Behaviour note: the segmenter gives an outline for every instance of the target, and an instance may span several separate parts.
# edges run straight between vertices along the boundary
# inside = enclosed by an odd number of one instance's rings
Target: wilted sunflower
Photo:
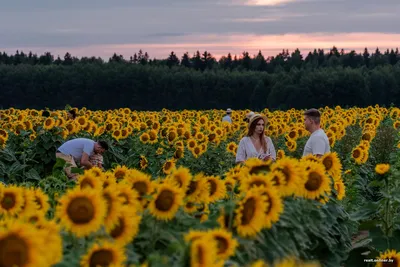
[[[242,237],[254,237],[263,228],[265,220],[265,212],[267,208],[266,200],[266,196],[261,195],[257,187],[249,190],[244,198],[238,203],[238,207],[235,211],[235,225],[237,233]]]
[[[0,200],[0,214],[3,214],[7,216],[15,216],[21,211],[24,204],[24,198],[23,196],[24,192],[22,188],[13,185],[8,187],[4,187],[1,189]]]
[[[304,184],[300,191],[302,196],[309,199],[316,199],[327,194],[328,196],[331,192],[331,185],[330,187],[331,180],[326,174],[324,166],[322,164],[313,162],[307,162],[303,164],[305,164],[306,174],[306,179]]]
[[[81,191],[78,187],[74,189],[66,192],[59,200],[59,204],[56,208],[56,216],[61,220],[59,224],[76,235],[78,237],[82,237],[97,231],[103,224],[106,213],[106,203],[102,196],[102,193],[98,191],[86,189]]]
[[[101,244],[95,243],[89,250],[86,255],[83,256],[81,260],[80,265],[82,267],[105,266],[123,266],[126,259],[125,253],[123,247],[115,243],[108,242],[104,240]]]
[[[118,221],[114,227],[108,230],[108,232],[110,235],[119,245],[124,246],[132,241],[137,234],[139,230],[140,220],[141,222],[141,216],[137,215],[135,209],[132,210],[129,206],[124,206],[121,210],[121,212],[118,217]]]
[[[162,184],[158,186],[158,187],[153,199],[150,203],[149,206],[150,213],[155,217],[160,220],[165,220],[167,221],[172,219],[175,215],[179,208],[182,204],[183,200],[183,194],[181,190],[169,184]]]
[[[216,241],[217,245],[217,257],[221,259],[225,260],[234,255],[235,255],[236,248],[237,248],[239,244],[236,239],[233,238],[232,233],[226,230],[226,229],[220,228],[222,229],[214,229],[209,231],[208,234],[209,235]]]
[[[6,226],[0,231],[0,266],[24,266],[28,267],[45,266],[49,266],[46,257],[45,247],[46,249],[48,244],[44,244],[44,237],[31,223],[23,223],[17,220],[13,220],[8,223],[4,222]]]

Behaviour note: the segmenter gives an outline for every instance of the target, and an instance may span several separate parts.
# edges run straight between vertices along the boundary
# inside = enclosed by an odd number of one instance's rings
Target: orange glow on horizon
[[[256,55],[260,49],[265,57],[270,56],[275,56],[284,49],[292,52],[298,47],[304,56],[305,55],[317,48],[328,50],[334,46],[345,51],[354,50],[357,52],[362,52],[366,46],[373,53],[378,46],[382,53],[387,49],[394,49],[400,45],[400,34],[368,33],[312,33],[308,34],[257,35],[256,35],[192,35],[175,38],[171,38],[171,43],[121,44],[112,44],[108,45],[102,44],[77,47],[56,47],[52,48],[46,47],[0,48],[0,51],[5,51],[8,53],[15,53],[16,50],[41,54],[47,51],[51,52],[53,55],[63,57],[66,52],[70,52],[74,56],[80,57],[85,56],[89,57],[92,56],[100,57],[107,59],[115,53],[128,58],[141,49],[149,54],[150,58],[167,58],[172,50],[179,58],[187,51],[191,57],[197,50],[201,53],[208,50],[214,57],[218,58],[229,53],[240,56],[245,50],[251,55]]]

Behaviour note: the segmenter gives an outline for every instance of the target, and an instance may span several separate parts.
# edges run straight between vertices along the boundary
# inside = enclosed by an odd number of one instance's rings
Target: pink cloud
[[[48,51],[55,55],[64,56],[65,52],[70,52],[74,56],[96,56],[108,59],[114,52],[128,58],[140,49],[144,52],[148,52],[151,58],[166,58],[172,50],[180,57],[187,51],[192,56],[198,49],[201,53],[206,50],[214,56],[218,58],[229,53],[240,56],[244,50],[252,55],[257,54],[260,49],[265,56],[273,56],[285,49],[293,50],[299,48],[303,54],[307,54],[308,52],[319,48],[327,50],[335,46],[339,49],[343,48],[347,51],[354,50],[361,53],[366,46],[372,53],[378,46],[381,51],[398,47],[400,42],[400,34],[366,33],[312,33],[310,34],[250,35],[233,34],[229,35],[194,35],[171,38],[169,43],[123,44],[115,44],[107,45],[103,44],[77,47],[34,47],[12,48],[0,48],[0,51],[5,51],[9,53],[14,53],[17,49],[21,51],[27,52],[31,50],[35,53],[41,54]]]

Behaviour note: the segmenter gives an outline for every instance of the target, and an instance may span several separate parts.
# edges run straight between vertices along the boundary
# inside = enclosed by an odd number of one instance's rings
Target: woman
[[[259,158],[265,161],[270,160],[276,161],[276,152],[274,146],[270,137],[265,136],[264,132],[267,121],[266,117],[259,114],[255,114],[250,117],[247,136],[243,137],[240,142],[237,150],[236,159],[236,164],[242,163],[250,158]]]

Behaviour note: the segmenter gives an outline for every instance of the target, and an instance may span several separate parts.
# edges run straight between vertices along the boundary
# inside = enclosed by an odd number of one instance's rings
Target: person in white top
[[[250,117],[248,127],[248,131],[247,135],[240,140],[236,156],[236,164],[242,163],[250,158],[259,158],[265,161],[270,160],[276,161],[276,151],[272,142],[271,138],[266,136],[264,132],[267,121],[266,117],[259,114],[255,114]]]
[[[232,123],[231,115],[232,111],[229,107],[226,111],[226,115],[222,118],[222,122],[226,121],[230,123]]]
[[[305,145],[303,153],[303,157],[311,154],[319,158],[325,154],[330,152],[330,147],[329,140],[326,134],[323,129],[321,129],[320,125],[320,121],[321,113],[316,109],[309,109],[304,114],[304,121],[306,130],[310,132],[311,134],[308,140]]]

